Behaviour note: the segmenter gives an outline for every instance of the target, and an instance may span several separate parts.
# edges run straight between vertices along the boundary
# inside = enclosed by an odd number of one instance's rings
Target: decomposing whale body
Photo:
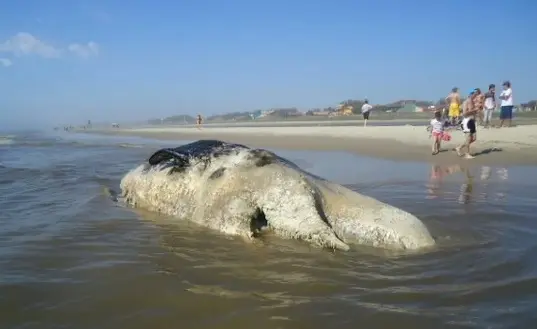
[[[158,150],[147,161],[128,173],[121,181],[122,199],[130,205],[188,220],[225,233],[254,237],[266,228],[282,237],[304,240],[323,247],[345,250],[349,250],[349,244],[360,244],[389,249],[408,249],[412,250],[433,246],[435,242],[424,224],[412,214],[313,175],[304,171],[293,163],[269,151],[215,140],[202,140],[182,146]]]

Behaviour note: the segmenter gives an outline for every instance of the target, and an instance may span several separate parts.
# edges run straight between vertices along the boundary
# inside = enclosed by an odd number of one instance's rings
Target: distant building
[[[353,106],[345,103],[341,103],[336,107],[336,111],[332,114],[337,115],[352,115],[353,113]]]
[[[537,111],[537,103],[536,105],[534,101],[533,103],[520,104],[519,107],[520,107],[520,111],[523,112]]]
[[[332,112],[328,111],[317,111],[310,113],[315,116],[327,116]]]
[[[250,114],[250,117],[255,120],[256,119],[260,118],[266,115],[266,114],[262,112],[264,111],[258,110]]]
[[[413,103],[408,103],[398,109],[397,112],[400,113],[408,113],[423,112],[423,110],[422,108],[417,106]]]
[[[373,107],[375,108],[373,109],[383,111],[389,113],[396,112],[402,107],[398,106],[391,106],[381,105],[377,105]]]

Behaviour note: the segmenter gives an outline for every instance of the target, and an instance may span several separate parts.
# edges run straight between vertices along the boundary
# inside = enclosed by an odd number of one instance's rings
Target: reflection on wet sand
[[[433,165],[431,168],[429,183],[427,186],[427,193],[428,191],[427,199],[435,199],[439,197],[442,190],[441,188],[444,178],[457,172],[461,171],[461,166],[457,165],[447,166],[437,165]]]
[[[426,185],[427,199],[435,199],[440,198],[445,194],[452,194],[448,186],[445,186],[444,182],[447,177],[462,173],[464,178],[460,188],[459,195],[457,199],[458,203],[463,204],[467,204],[471,203],[474,192],[474,188],[477,182],[479,193],[478,197],[479,201],[487,200],[489,195],[489,180],[494,176],[492,168],[487,166],[483,166],[478,169],[465,167],[458,165],[432,165],[428,184]],[[496,177],[498,181],[506,181],[508,178],[508,168],[496,168]],[[496,191],[494,195],[496,196],[496,200],[500,200],[506,197],[504,193]],[[479,171],[479,175],[474,175],[474,171]],[[475,180],[475,176],[479,176],[479,180]]]
[[[458,200],[460,204],[468,204],[471,202],[472,198],[473,186],[474,184],[473,177],[468,169],[467,168],[462,170],[465,176],[465,180],[463,184],[461,184],[460,190],[460,194]]]

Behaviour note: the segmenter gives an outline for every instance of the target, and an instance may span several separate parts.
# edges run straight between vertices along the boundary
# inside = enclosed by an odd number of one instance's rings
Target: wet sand
[[[473,159],[461,159],[454,153],[453,148],[463,142],[464,134],[460,131],[451,131],[452,138],[450,142],[443,142],[441,154],[433,156],[431,152],[431,140],[424,126],[405,126],[327,127],[205,127],[200,130],[193,127],[163,127],[91,130],[91,133],[113,135],[134,136],[159,139],[188,141],[202,139],[215,139],[244,144],[255,147],[300,150],[328,150],[345,151],[368,156],[403,161],[424,161],[436,163],[449,163],[511,165],[537,165],[537,125],[526,125],[509,128],[478,129],[477,142],[472,145],[472,153],[477,156]]]

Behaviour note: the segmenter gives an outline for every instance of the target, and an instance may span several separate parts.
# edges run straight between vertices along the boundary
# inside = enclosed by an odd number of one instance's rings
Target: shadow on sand
[[[495,152],[500,152],[504,151],[500,148],[494,147],[490,148],[487,148],[477,152],[473,153],[474,156],[477,156],[489,154]]]
[[[503,152],[503,149],[495,147],[490,147],[492,148],[488,148],[472,153],[470,153],[474,156],[478,156],[485,155],[497,152]],[[443,149],[439,151],[441,153],[451,151],[456,152],[456,149],[454,148],[450,149]]]

